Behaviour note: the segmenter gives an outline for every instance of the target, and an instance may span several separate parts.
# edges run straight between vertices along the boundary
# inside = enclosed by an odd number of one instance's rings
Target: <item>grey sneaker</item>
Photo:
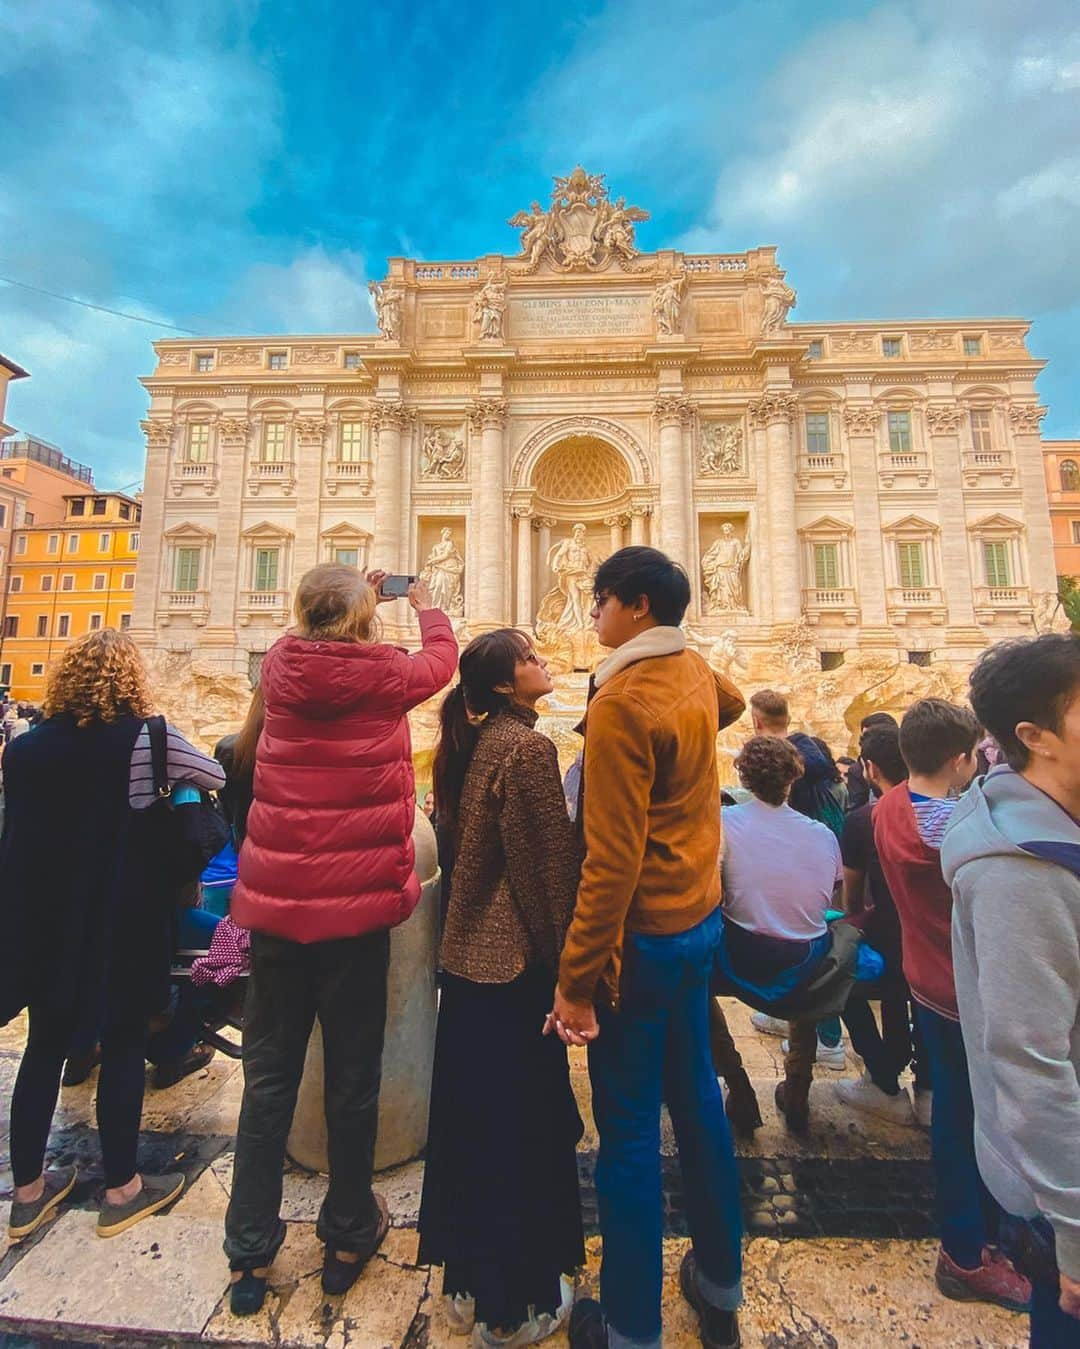
[[[33,1233],[72,1190],[77,1180],[77,1169],[73,1166],[49,1170],[44,1173],[44,1189],[40,1198],[31,1202],[13,1201],[10,1212],[8,1234],[11,1241],[18,1241]]]
[[[169,1173],[159,1176],[142,1176],[142,1189],[131,1200],[121,1204],[102,1203],[96,1230],[99,1237],[111,1237],[119,1234],[167,1206],[179,1196],[185,1185],[185,1176],[180,1173]]]

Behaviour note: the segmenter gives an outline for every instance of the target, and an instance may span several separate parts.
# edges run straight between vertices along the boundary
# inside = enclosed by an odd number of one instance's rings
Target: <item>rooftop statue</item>
[[[579,165],[567,178],[555,177],[550,209],[545,211],[534,201],[529,210],[519,212],[507,223],[522,231],[520,259],[526,264],[520,271],[532,272],[544,258],[559,271],[597,271],[607,267],[613,260],[625,267],[638,255],[633,225],[649,218],[648,213],[640,208],[626,205],[625,196],[611,202],[603,175],[590,175]]]

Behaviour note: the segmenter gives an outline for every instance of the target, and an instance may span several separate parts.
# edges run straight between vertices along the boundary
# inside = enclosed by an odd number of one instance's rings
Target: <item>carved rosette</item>
[[[148,450],[168,450],[171,444],[175,428],[173,422],[151,421],[141,422],[141,427],[146,437]]]
[[[691,400],[681,395],[667,394],[657,395],[654,404],[654,412],[661,425],[688,425],[692,419],[695,411],[695,406]]]
[[[931,405],[926,408],[925,414],[928,428],[931,434],[952,434],[957,431],[963,419],[963,410],[957,406],[951,405],[937,406]]]
[[[1014,433],[1021,434],[1033,433],[1038,434],[1040,421],[1047,411],[1046,407],[1033,404],[1013,405],[1008,410],[1009,421]]]
[[[852,407],[848,406],[843,409],[843,419],[845,428],[849,435],[875,435],[881,417],[874,407]]]
[[[798,408],[798,400],[794,395],[777,393],[768,393],[750,404],[748,408],[752,426],[760,429],[779,423],[786,423],[790,426],[794,419]]]
[[[323,445],[327,429],[327,419],[321,416],[305,415],[297,417],[294,427],[294,431],[298,445],[305,447],[319,447]]]
[[[245,444],[251,429],[251,423],[246,418],[224,417],[218,423],[217,429],[219,445],[228,445]]]
[[[492,396],[479,398],[472,403],[468,414],[470,423],[473,429],[480,432],[490,428],[501,429],[505,426],[508,416],[508,404],[506,399]]]
[[[372,423],[377,432],[381,433],[384,429],[404,430],[415,421],[416,412],[399,400],[375,402],[372,408]]]

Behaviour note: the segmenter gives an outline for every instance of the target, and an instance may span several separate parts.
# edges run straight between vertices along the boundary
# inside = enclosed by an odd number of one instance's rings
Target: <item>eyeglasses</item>
[[[593,599],[593,607],[601,610],[611,596],[611,592],[602,590],[595,593]]]

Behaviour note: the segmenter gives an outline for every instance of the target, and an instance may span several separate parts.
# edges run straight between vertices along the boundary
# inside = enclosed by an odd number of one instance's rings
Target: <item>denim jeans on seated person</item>
[[[660,1146],[661,1102],[667,1102],[678,1145],[685,1207],[703,1296],[716,1307],[733,1311],[741,1302],[741,1217],[738,1180],[731,1139],[710,1051],[708,1004],[710,975],[722,928],[719,908],[700,924],[681,934],[653,937],[626,931],[618,1010],[599,1009],[600,1035],[588,1048],[594,1115],[600,1137],[596,1181],[603,1248],[600,1293],[612,1347],[661,1345],[663,1203]]]

